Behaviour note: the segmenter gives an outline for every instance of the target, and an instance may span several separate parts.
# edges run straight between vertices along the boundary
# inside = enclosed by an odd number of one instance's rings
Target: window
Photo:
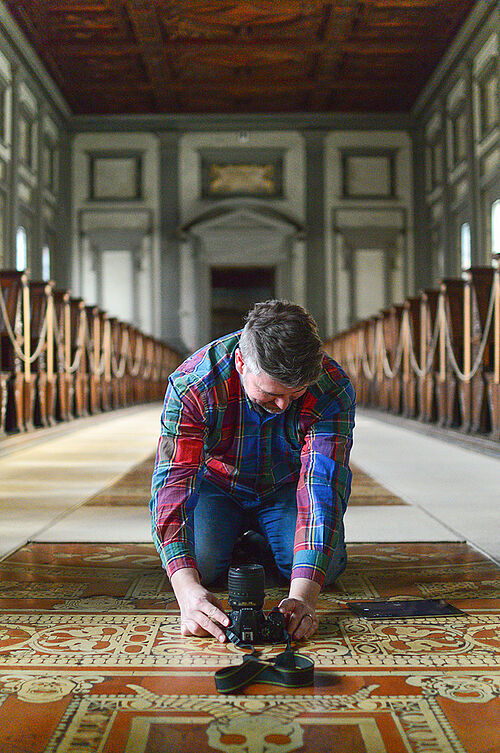
[[[5,260],[4,258],[5,246],[5,209],[6,201],[4,192],[0,190],[0,268],[3,268]]]
[[[490,133],[495,126],[498,125],[499,112],[498,105],[498,77],[494,67],[478,82],[479,91],[480,113],[481,137],[483,138]]]
[[[0,141],[5,144],[8,142],[8,126],[9,108],[8,104],[9,96],[9,86],[2,80],[0,80]]]
[[[28,253],[27,244],[27,233],[25,227],[19,226],[16,233],[16,271],[22,271],[26,270],[28,258],[27,260]]]
[[[466,222],[461,225],[461,266],[462,270],[466,270],[470,269],[471,265],[471,228],[469,222]]]
[[[42,279],[45,281],[49,281],[51,276],[50,265],[50,249],[47,244],[42,247]]]
[[[54,194],[56,190],[56,164],[57,146],[48,138],[44,139],[43,158],[43,178],[45,187]]]
[[[442,181],[443,161],[442,158],[442,145],[440,141],[436,141],[432,146],[432,170],[431,174],[432,186],[433,188],[439,185],[441,185]]]
[[[33,169],[34,165],[34,123],[27,114],[21,114],[19,118],[19,158],[21,163],[30,169]]]
[[[468,135],[467,118],[465,109],[463,106],[451,116],[452,151],[453,166],[454,167],[462,163],[467,158],[467,133]]]
[[[443,161],[442,159],[443,151],[442,153],[441,132],[439,132],[427,146],[427,189],[432,191],[438,186],[442,184]]]
[[[491,244],[492,254],[500,254],[500,198],[499,200],[494,201],[491,208],[491,239],[492,245]]]

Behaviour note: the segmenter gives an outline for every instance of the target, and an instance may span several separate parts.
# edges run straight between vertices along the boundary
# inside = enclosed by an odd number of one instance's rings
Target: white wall
[[[374,238],[385,234],[377,228],[389,228],[402,223],[403,234],[397,240],[396,269],[383,267],[383,274],[389,277],[388,286],[390,301],[380,300],[372,313],[390,302],[398,302],[412,291],[414,275],[414,266],[412,172],[412,149],[409,137],[405,132],[385,131],[336,131],[329,134],[326,140],[325,169],[326,178],[325,201],[325,231],[327,242],[327,269],[329,274],[326,287],[328,319],[331,328],[330,335],[349,326],[350,292],[350,271],[344,267],[348,240],[342,230],[351,226],[357,237],[357,249],[373,249]],[[355,157],[355,165],[363,162],[363,149],[368,156],[373,155],[373,169],[383,164],[377,154],[394,153],[395,163],[395,195],[390,198],[350,198],[344,194],[342,155],[356,155],[358,149],[361,157],[360,161]],[[362,194],[365,185],[373,181],[377,193],[383,193],[379,175],[368,172],[364,175],[356,173],[350,177]],[[356,306],[358,316],[374,303],[372,299],[364,301],[362,288],[361,297]],[[384,288],[378,278],[374,284],[379,292]]]
[[[99,280],[99,271],[94,268],[92,263],[90,230],[106,235],[107,230],[116,236],[123,230],[121,243],[115,237],[111,248],[102,248],[103,253],[115,250],[118,254],[136,245],[138,236],[142,236],[140,243],[142,249],[141,270],[136,270],[135,289],[140,298],[135,302],[136,320],[132,323],[149,333],[158,334],[160,329],[159,319],[161,290],[159,286],[160,274],[159,181],[159,144],[156,135],[144,133],[82,133],[75,137],[73,147],[73,209],[72,216],[73,238],[73,274],[74,288],[88,302],[103,305],[104,301],[112,301],[117,294],[105,290],[100,297],[104,300],[97,300],[101,283],[117,286],[119,277],[113,280],[107,275],[105,280]],[[104,152],[118,156],[139,151],[142,156],[142,197],[136,200],[95,201],[90,198],[90,162],[89,153]],[[109,311],[113,315],[118,315],[118,311]]]

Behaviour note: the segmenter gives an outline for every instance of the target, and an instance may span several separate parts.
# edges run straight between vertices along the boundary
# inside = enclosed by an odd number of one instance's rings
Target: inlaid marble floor
[[[315,661],[315,685],[295,691],[258,683],[235,695],[218,695],[212,675],[218,668],[241,663],[242,650],[207,639],[180,637],[177,606],[147,531],[148,488],[159,417],[159,406],[125,413],[62,435],[0,457],[0,554],[9,555],[0,561],[0,753],[183,753],[213,751],[237,753],[500,753],[500,568],[464,540],[469,531],[487,551],[498,552],[498,505],[494,506],[497,461],[420,438],[412,445],[411,434],[362,417],[358,420],[353,487],[347,523],[349,565],[337,584],[320,596],[320,632],[299,649]],[[359,619],[346,610],[346,600],[387,598],[443,598],[464,611],[460,616],[392,621]],[[286,594],[282,582],[269,580],[266,610]],[[474,521],[464,504],[474,498]],[[271,657],[283,649],[266,647],[263,655]]]
[[[216,669],[241,662],[242,650],[207,639],[180,637],[177,607],[151,544],[29,544],[0,563],[0,750],[4,753],[80,753],[87,750],[108,753],[178,753],[210,751],[264,753],[282,751],[306,753],[419,753],[426,751],[453,753],[493,753],[500,748],[500,573],[496,565],[462,543],[432,544],[350,544],[349,566],[337,584],[320,597],[320,632],[300,650],[315,661],[315,686],[293,690],[257,684],[236,695],[222,696],[216,692],[213,676]],[[443,597],[464,611],[463,615],[449,618],[368,621],[354,616],[343,606],[346,600],[347,599]],[[266,608],[273,606],[286,591],[272,583],[268,584]],[[267,646],[263,655],[272,656],[283,649]]]

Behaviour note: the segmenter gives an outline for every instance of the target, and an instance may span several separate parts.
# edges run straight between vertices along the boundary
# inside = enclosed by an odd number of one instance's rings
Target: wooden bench
[[[0,316],[0,433],[24,431],[24,413],[23,398],[24,366],[22,360],[16,352],[16,346],[21,351],[23,347],[23,293],[24,287],[27,283],[27,277],[23,272],[4,270],[0,272],[0,288],[5,310]]]
[[[53,323],[48,327],[48,306],[52,293],[52,284],[44,281],[31,281],[28,283],[30,304],[30,327],[31,343],[30,352],[32,356],[39,350],[39,355],[33,360],[28,373],[25,372],[24,389],[24,420],[26,430],[31,430],[36,426],[46,426],[55,424],[55,415],[53,411],[53,403],[49,406],[47,398],[48,390],[48,381],[53,382],[54,361],[52,350],[50,368],[47,360],[49,356],[48,350],[48,338],[51,337],[53,346]],[[46,345],[40,350],[43,337]]]
[[[410,359],[404,368],[403,375],[402,398],[402,412],[405,417],[414,418],[418,416],[420,411],[420,392],[418,389],[419,380],[417,375],[412,367]],[[413,349],[413,354],[420,367],[422,367],[421,338],[421,313],[422,301],[421,296],[414,296],[408,298],[405,302],[404,306],[407,318],[410,335],[410,340],[409,347]]]
[[[418,389],[419,395],[419,419],[424,422],[432,422],[436,421],[438,413],[436,387],[436,374],[438,363],[438,351],[436,347],[430,370],[419,379]],[[421,336],[423,343],[423,351],[426,355],[426,362],[429,353],[437,322],[438,312],[439,290],[427,289],[421,293]],[[421,368],[425,367],[426,363],[420,363]]]

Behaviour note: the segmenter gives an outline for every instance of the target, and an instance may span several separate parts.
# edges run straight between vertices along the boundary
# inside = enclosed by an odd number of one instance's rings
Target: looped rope
[[[8,336],[14,349],[15,355],[24,363],[33,364],[40,356],[46,346],[46,339],[48,323],[48,311],[46,309],[41,329],[36,348],[27,360],[24,352],[21,347],[24,343],[24,336],[17,338],[12,328],[9,318],[3,293],[0,285],[0,307],[6,330]],[[16,306],[20,307],[20,301],[19,297]]]
[[[421,368],[418,363],[414,353],[413,340],[413,335],[410,326],[408,329],[410,346],[409,344],[410,363],[413,370],[418,377],[423,378],[431,371],[433,362],[435,357],[438,340],[441,327],[440,317],[436,315],[436,320],[434,325],[434,329],[426,362],[424,368]]]
[[[130,354],[130,358],[128,359],[129,365],[129,372],[130,376],[134,377],[138,377],[143,359],[143,349],[144,351],[143,340],[141,336],[136,347],[136,351],[133,357],[133,364],[134,365],[130,366],[130,362],[132,359],[132,354]],[[139,355],[137,355],[137,351],[139,351]]]
[[[75,355],[73,362],[69,368],[69,373],[75,373],[79,370],[81,363],[82,358],[85,345],[85,324],[83,316],[80,311],[80,316],[79,327],[76,344],[76,348]]]
[[[373,367],[370,367],[368,355],[366,348],[365,336],[362,330],[360,334],[361,336],[362,350],[361,354],[362,364],[363,371],[366,378],[370,380],[374,379],[375,373],[375,368],[377,345],[377,339],[378,335],[376,330],[374,343],[373,348],[373,360],[374,362]]]
[[[467,375],[461,370],[456,359],[453,349],[449,324],[445,318],[445,336],[446,348],[451,366],[458,379],[463,382],[469,382],[475,375],[478,371],[482,362],[488,339],[492,322],[495,303],[495,286],[492,285],[488,311],[482,338],[476,358]]]
[[[23,361],[26,362],[26,359],[31,364],[35,362],[37,358],[41,355],[46,346],[46,339],[48,320],[48,315],[46,311],[37,346],[35,350],[28,360],[23,356]]]
[[[404,347],[404,338],[403,325],[400,328],[399,338],[396,353],[394,360],[394,365],[391,369],[387,355],[387,350],[383,328],[383,323],[380,327],[381,331],[381,346],[383,354],[383,368],[385,376],[391,379],[399,375],[402,359]]]
[[[0,306],[7,334],[14,348],[15,353],[18,358],[24,360],[24,354],[20,346],[24,343],[24,339],[21,335],[17,337],[11,325],[7,310],[5,301],[3,296],[3,292],[0,284]],[[19,295],[16,305],[19,310],[20,303]]]
[[[123,341],[125,337],[122,337],[121,345],[120,362],[118,366],[118,364],[114,350],[113,340],[111,342],[111,347],[110,351],[111,355],[111,361],[113,376],[119,379],[123,378],[126,369],[127,363],[127,357],[128,341],[129,339],[127,330],[125,333],[127,342],[127,349],[124,350],[123,345]]]

